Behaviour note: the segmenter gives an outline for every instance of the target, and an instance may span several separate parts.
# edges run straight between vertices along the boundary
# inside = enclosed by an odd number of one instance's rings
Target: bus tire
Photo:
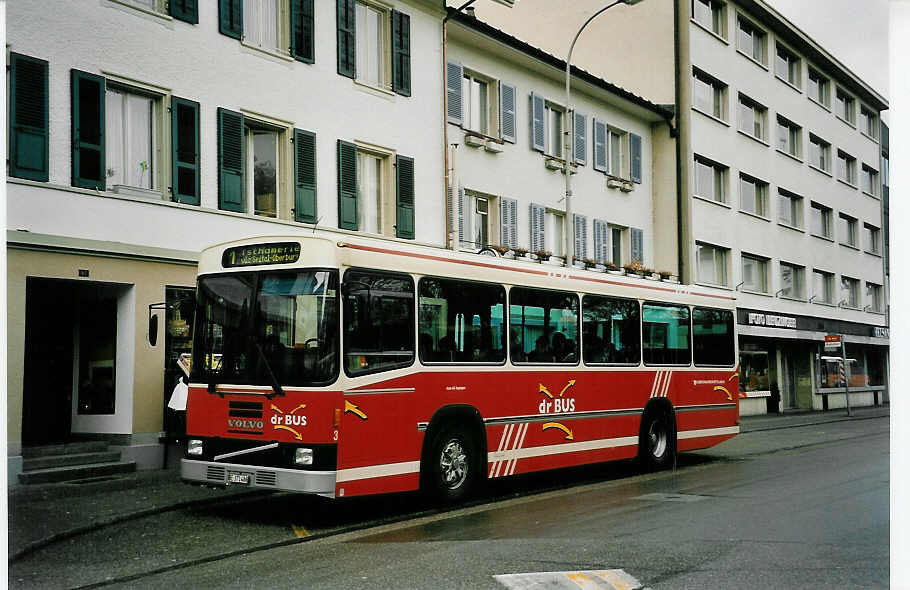
[[[666,469],[675,464],[676,446],[676,434],[671,410],[657,407],[647,410],[642,419],[639,438],[639,451],[638,458],[641,465],[648,471],[656,471]]]
[[[457,503],[465,499],[475,486],[479,473],[479,446],[474,438],[463,428],[453,425],[445,425],[438,432],[434,438],[428,459],[427,472],[430,491],[436,499],[447,504]]]

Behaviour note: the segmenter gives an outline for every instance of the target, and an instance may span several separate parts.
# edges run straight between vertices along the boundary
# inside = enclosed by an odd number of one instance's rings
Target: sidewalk
[[[167,469],[133,473],[113,480],[80,484],[68,483],[25,486],[14,486],[8,490],[9,508],[9,545],[8,554],[11,561],[46,544],[109,524],[186,507],[234,500],[240,497],[269,494],[268,490],[240,488],[217,489],[185,484],[179,479],[179,463],[175,463]],[[740,425],[743,433],[835,422],[876,418],[885,419],[891,414],[888,405],[854,409],[852,418],[848,418],[845,410],[833,410],[825,412],[803,411],[741,418]]]

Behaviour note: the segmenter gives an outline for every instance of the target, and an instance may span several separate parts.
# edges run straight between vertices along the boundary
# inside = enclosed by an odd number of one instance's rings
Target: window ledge
[[[363,82],[357,79],[351,80],[356,87],[377,96],[387,98],[393,98],[397,96],[392,90],[383,86],[377,86]]]
[[[725,44],[725,45],[729,45],[729,41],[725,38],[704,25],[693,18],[690,18],[690,22],[707,33],[713,37],[717,40]]]
[[[772,293],[742,289],[740,292],[752,295],[755,295],[767,297],[773,297]]]
[[[738,133],[742,135],[767,147],[771,147],[769,143],[764,140],[764,139],[756,137],[753,135],[741,129],[737,129]]]
[[[769,72],[768,66],[762,62],[756,59],[752,56],[744,51],[738,48],[737,53],[759,67]]]
[[[781,154],[790,158],[801,164],[804,163],[803,159],[779,148],[776,148],[776,151]]]
[[[841,183],[852,188],[853,189],[858,190],[859,188],[858,186],[840,178],[836,179]]]
[[[126,0],[109,0],[109,2],[155,17],[165,22],[169,22],[175,20],[168,14],[161,11],[152,9],[135,4]]]
[[[865,195],[877,200],[880,200],[880,197],[877,195],[869,192],[865,190],[862,190],[862,193]]]
[[[832,243],[836,242],[833,238],[819,234],[813,233],[809,234],[813,236],[813,237],[828,241]]]
[[[879,253],[874,252],[867,250],[863,250],[864,252],[865,253],[878,258],[880,258],[883,256]]]
[[[471,136],[481,138],[481,139],[496,142],[494,143],[504,144],[504,141],[500,138],[494,137],[481,132],[463,128],[464,133],[465,137]]]
[[[805,233],[805,229],[795,226],[786,223],[778,220],[777,224],[782,227],[803,233]]]
[[[802,94],[802,89],[781,76],[775,72],[775,77],[780,81],[798,93]]]
[[[708,113],[701,109],[697,107],[693,106],[692,110],[697,112],[710,119],[725,126],[730,127],[730,124],[726,121],[709,113]]]
[[[782,299],[797,302],[806,303],[806,298],[792,297],[781,295],[780,294],[779,298]]]
[[[822,108],[830,113],[831,111],[831,107],[817,100],[811,96],[808,96],[809,100],[818,106]]]
[[[739,209],[739,212],[757,219],[768,222],[773,221],[768,217],[767,217],[751,212],[741,209]]]
[[[860,251],[860,248],[854,245],[849,244],[844,242],[840,242],[840,245],[856,251]]]
[[[837,306],[832,302],[818,301],[811,301],[814,305],[818,305],[833,308]]]
[[[886,313],[882,310],[878,310],[868,309],[869,310],[864,310],[865,313],[869,313],[877,315],[882,315],[883,317]]]
[[[810,163],[809,166],[812,169],[829,177],[833,177],[832,173],[816,166]]]
[[[855,123],[851,122],[848,120],[843,118],[839,115],[836,115],[836,118],[845,124],[854,129],[856,129],[856,127]]]
[[[702,286],[714,289],[717,289],[729,291],[734,291],[734,289],[726,285],[718,284],[711,283],[702,281],[696,281],[695,284],[699,286]]]
[[[276,50],[270,50],[249,44],[241,40],[240,43],[241,47],[253,54],[263,55],[286,62],[294,62],[295,60],[289,55]]]
[[[693,194],[693,198],[709,203],[727,208],[728,209],[732,209],[731,205],[723,201],[719,201],[701,196]]]
[[[879,143],[879,139],[866,133],[865,131],[861,131],[861,135],[872,141],[877,144]]]

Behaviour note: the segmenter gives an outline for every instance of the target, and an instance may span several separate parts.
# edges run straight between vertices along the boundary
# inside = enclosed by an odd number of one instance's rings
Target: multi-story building
[[[453,13],[447,29],[447,109],[453,243],[470,251],[492,246],[543,253],[562,259],[566,256],[565,152],[565,62],[463,13]],[[671,110],[642,99],[584,71],[572,71],[575,143],[570,158],[576,260],[611,264],[618,268],[637,260],[653,270],[675,269],[675,258],[662,267],[655,253],[654,193],[675,193],[675,141],[670,135]]]
[[[879,119],[888,101],[763,0],[654,0],[632,7],[618,8],[593,21],[578,49],[578,64],[654,101],[674,100],[677,106],[679,195],[656,195],[657,210],[679,207],[679,268],[684,282],[711,285],[737,292],[741,356],[742,414],[789,408],[833,408],[845,405],[845,385],[849,385],[852,404],[877,404],[886,385],[887,337],[885,310]],[[525,0],[507,15],[492,5],[477,6],[478,17],[545,49],[562,52],[583,20],[578,7],[558,11],[539,0]],[[824,350],[825,334],[844,333],[849,367],[841,371],[840,353]],[[657,255],[678,245],[668,240],[655,243]]]
[[[8,320],[7,415],[10,480],[22,469],[21,447],[102,435],[142,467],[161,466],[164,409],[173,385],[174,356],[189,345],[196,254],[207,245],[247,236],[317,231],[358,232],[443,246],[445,239],[442,84],[442,10],[438,3],[421,0],[257,0],[181,1],[146,0],[56,1],[11,2],[7,14],[10,161],[7,186]],[[164,319],[161,342],[151,347],[146,328],[151,312]]]

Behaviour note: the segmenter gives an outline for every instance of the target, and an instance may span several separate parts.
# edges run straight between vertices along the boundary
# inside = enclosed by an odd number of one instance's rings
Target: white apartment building
[[[8,323],[7,422],[10,482],[22,468],[21,447],[103,437],[142,467],[160,467],[166,404],[174,383],[175,357],[190,345],[196,254],[207,245],[248,236],[320,231],[363,233],[445,246],[442,6],[428,0],[224,0],[199,2],[191,0],[37,0],[8,3],[7,20],[10,159],[7,184]],[[158,346],[148,344],[148,317],[157,313],[163,328]]]
[[[563,259],[566,255],[565,153],[564,136],[566,122],[565,62],[463,13],[454,13],[447,26],[447,109],[453,245],[473,251],[489,246],[541,254]],[[659,192],[675,194],[675,141],[669,136],[671,111],[632,94],[586,72],[573,69],[572,88],[575,145],[571,155],[575,257],[578,262],[610,264],[618,268],[635,260],[654,270],[664,270],[655,253],[654,195]],[[676,275],[675,259],[670,259],[669,269]]]
[[[845,387],[849,385],[851,405],[870,405],[887,399],[888,332],[885,313],[880,115],[888,101],[763,0],[649,0],[633,7],[618,7],[592,22],[579,43],[577,63],[655,101],[673,100],[677,106],[679,193],[675,199],[659,193],[657,212],[678,206],[680,272],[684,282],[711,285],[737,292],[741,356],[741,413],[746,414],[792,408],[843,408]],[[544,49],[562,52],[593,7],[585,10],[573,3],[525,0],[508,14],[489,4],[477,5],[478,17]],[[844,334],[849,368],[841,375],[840,351],[825,351],[824,336],[830,333]],[[658,256],[678,244],[658,240],[654,246]]]

